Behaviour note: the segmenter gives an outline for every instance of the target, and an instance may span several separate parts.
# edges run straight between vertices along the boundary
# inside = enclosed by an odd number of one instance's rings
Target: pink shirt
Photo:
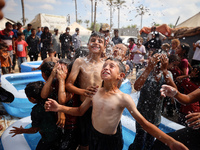
[[[142,54],[139,54],[135,53],[134,55],[133,62],[137,64],[141,63],[140,60],[145,58],[143,57],[145,56],[141,55],[146,53],[146,51],[144,45],[142,45],[138,48],[138,47],[139,46],[135,45],[132,51],[133,52],[137,52],[135,51],[139,50]]]

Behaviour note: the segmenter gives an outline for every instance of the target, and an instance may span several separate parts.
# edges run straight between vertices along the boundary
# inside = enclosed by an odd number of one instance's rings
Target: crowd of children
[[[80,57],[72,62],[68,59],[58,59],[55,55],[56,52],[48,46],[51,36],[47,27],[41,37],[42,44],[41,53],[44,62],[38,67],[33,70],[40,69],[45,82],[39,82],[29,83],[26,87],[25,92],[30,102],[36,103],[32,110],[31,116],[32,122],[32,127],[28,129],[15,127],[10,131],[14,135],[25,133],[34,133],[39,131],[42,137],[37,146],[36,150],[48,150],[53,149],[64,150],[75,150],[79,147],[80,150],[121,150],[123,146],[122,130],[120,121],[124,108],[127,108],[136,121],[136,136],[133,142],[129,147],[129,150],[135,149],[140,150],[144,149],[149,150],[153,148],[156,149],[156,144],[153,146],[155,138],[172,150],[187,150],[186,146],[190,146],[183,141],[179,142],[179,139],[170,137],[158,128],[161,121],[161,114],[164,100],[161,98],[160,89],[163,84],[167,84],[182,92],[186,94],[192,91],[187,86],[194,86],[195,83],[189,79],[199,78],[198,67],[191,66],[186,58],[189,51],[189,47],[186,43],[181,43],[174,39],[172,48],[166,43],[161,46],[159,50],[150,49],[151,54],[143,44],[143,39],[140,37],[135,45],[134,39],[129,40],[129,47],[123,44],[117,44],[110,49],[109,43],[105,38],[106,33],[93,32],[90,37],[88,43],[89,53],[87,57]],[[140,91],[140,95],[138,104],[136,109],[134,102],[130,96],[121,92],[119,88],[126,75],[132,72],[135,66],[137,73],[137,78],[134,84],[135,90]],[[22,32],[17,32],[17,38],[14,43],[16,55],[17,55],[19,68],[21,63],[25,61],[28,55],[27,48],[28,44],[23,40],[24,36]],[[12,64],[10,53],[7,50],[9,46],[1,41],[0,53],[2,68],[7,74]],[[29,44],[31,40],[36,42],[28,45],[33,48],[37,49],[38,38],[34,40],[36,34],[34,29],[30,29],[31,33],[27,38]],[[197,112],[199,106],[191,104],[191,107],[185,109],[192,112]],[[174,108],[174,100],[173,96],[165,94],[172,97],[167,100]],[[180,103],[177,109],[183,109]],[[49,51],[49,57],[46,56],[46,51]],[[106,50],[110,56],[106,56]],[[197,85],[193,90],[199,87]],[[183,115],[188,116],[188,113]],[[105,49],[109,47],[109,50]]]

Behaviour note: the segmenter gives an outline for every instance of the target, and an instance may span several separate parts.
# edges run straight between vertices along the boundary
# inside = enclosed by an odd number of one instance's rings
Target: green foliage
[[[98,32],[100,28],[101,24],[97,23],[96,23],[95,27],[95,31],[97,31]],[[90,27],[88,29],[93,31],[94,23],[92,23]]]
[[[174,25],[171,23],[167,25],[171,28],[174,28]]]
[[[78,24],[82,24],[84,22],[80,19],[78,19],[77,22]]]
[[[125,27],[121,27],[124,28],[137,28],[137,25],[135,24],[133,25],[129,25]]]

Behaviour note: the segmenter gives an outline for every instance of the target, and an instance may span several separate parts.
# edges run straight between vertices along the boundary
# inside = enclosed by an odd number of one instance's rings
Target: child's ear
[[[119,75],[119,79],[122,80],[120,79],[124,79],[125,75],[125,73],[121,72]]]

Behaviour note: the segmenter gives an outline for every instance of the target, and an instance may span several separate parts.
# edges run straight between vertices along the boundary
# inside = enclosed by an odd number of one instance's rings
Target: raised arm
[[[177,141],[168,135],[166,134],[154,125],[146,120],[140,113],[137,109],[135,105],[133,100],[132,99],[129,95],[126,95],[125,100],[125,106],[138,123],[143,127],[143,129],[156,138],[170,147],[171,150],[188,150],[188,148],[186,147],[181,143]]]
[[[158,53],[156,54],[152,57],[150,57],[150,59],[148,63],[148,65],[144,71],[140,76],[135,82],[134,87],[135,90],[140,91],[146,80],[150,73],[154,67],[160,60],[160,56]]]
[[[45,102],[45,111],[63,112],[70,115],[75,116],[81,116],[88,110],[92,103],[92,102],[91,98],[86,98],[86,100],[82,103],[80,107],[70,107],[58,104],[55,100],[51,99],[47,99],[49,100]]]
[[[199,100],[200,94],[200,90],[199,88],[192,92],[187,95],[181,93],[176,89],[170,86],[166,85],[162,85],[162,87],[160,91],[161,91],[161,95],[165,97],[165,96],[174,97],[181,103],[186,104],[195,103],[193,102],[198,102]]]

